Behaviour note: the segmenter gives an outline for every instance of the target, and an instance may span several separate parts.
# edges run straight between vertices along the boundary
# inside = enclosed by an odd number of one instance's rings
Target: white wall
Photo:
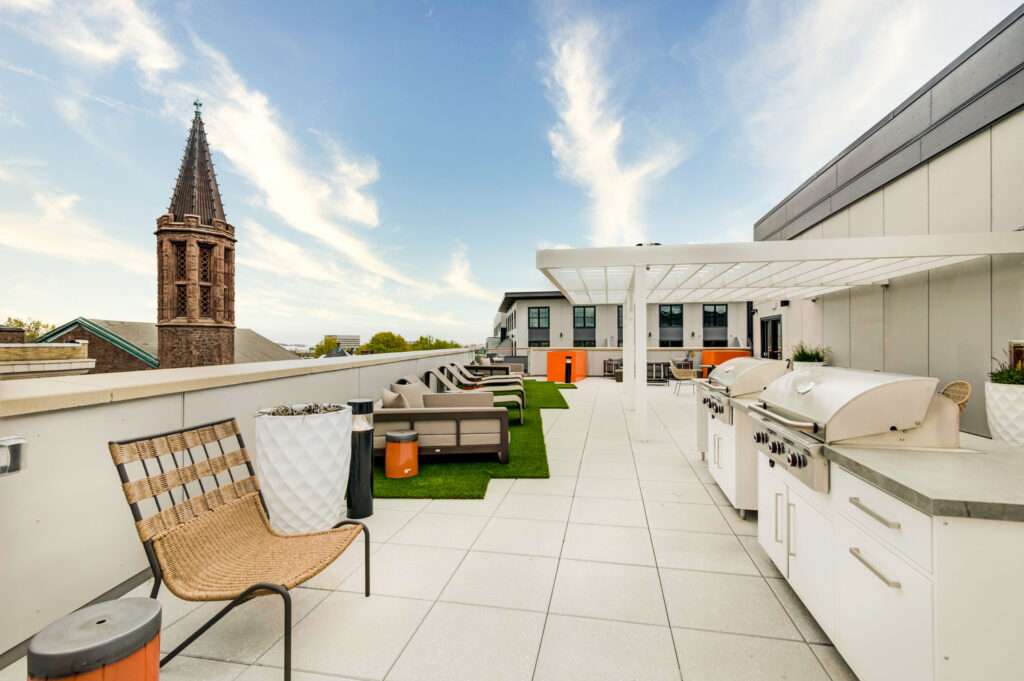
[[[55,620],[115,588],[148,567],[106,443],[154,434],[234,416],[253,455],[253,416],[258,408],[277,404],[378,397],[382,387],[407,374],[419,374],[449,361],[469,362],[472,351],[464,350],[331,360],[288,361],[196,369],[172,369],[9,382],[0,400],[0,414],[20,411],[16,391],[37,399],[48,391],[52,394],[49,409],[3,417],[1,435],[20,435],[26,439],[27,469],[0,479],[0,650],[9,650]],[[305,373],[266,380],[245,380],[246,371],[257,376],[269,368],[301,367]],[[175,377],[205,377],[221,377],[206,383],[217,387],[190,389],[175,386]],[[68,401],[72,389],[80,406]],[[231,385],[215,385],[229,376]],[[131,391],[145,397],[130,400]],[[324,370],[309,373],[310,366]],[[204,382],[190,378],[193,386]]]
[[[771,302],[756,302],[755,348],[760,349],[759,318],[782,311],[784,352],[787,357],[798,340],[830,347],[834,365],[938,377],[941,385],[954,380],[968,380],[974,390],[961,424],[965,431],[988,436],[983,392],[991,357],[1002,358],[1009,340],[1024,338],[1024,256],[1008,254],[891,280],[888,288],[866,287],[825,296],[814,302],[793,300],[789,308],[773,307]],[[1024,226],[1024,112],[1018,112],[875,192],[805,232],[797,238],[835,238],[888,235],[941,234],[1012,230]]]

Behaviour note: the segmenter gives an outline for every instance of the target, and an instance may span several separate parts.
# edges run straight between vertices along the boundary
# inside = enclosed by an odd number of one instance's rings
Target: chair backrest
[[[133,514],[140,539],[147,542],[164,533],[203,514],[250,494],[260,494],[258,481],[235,418],[192,428],[134,440],[109,443],[109,449],[122,482],[122,487]]]
[[[972,392],[971,384],[966,381],[955,381],[946,385],[939,393],[943,395],[956,403],[961,414],[965,412],[967,403]]]
[[[455,362],[451,362],[441,368],[442,373],[445,373],[451,377],[463,383],[474,383],[479,382],[479,379],[472,376]]]
[[[424,376],[424,382],[429,386],[431,377],[435,378],[444,389],[444,391],[451,392],[460,392],[461,390],[451,380],[436,369],[429,369]]]

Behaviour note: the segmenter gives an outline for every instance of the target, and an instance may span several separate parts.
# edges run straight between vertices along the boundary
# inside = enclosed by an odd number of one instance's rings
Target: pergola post
[[[635,338],[634,363],[634,399],[636,439],[642,442],[647,441],[647,298],[647,268],[643,264],[635,267],[633,279],[633,303]]]
[[[634,385],[634,366],[635,344],[634,321],[632,299],[632,284],[627,291],[623,303],[623,360],[622,364],[623,380],[624,402],[627,409],[632,409],[635,405]]]

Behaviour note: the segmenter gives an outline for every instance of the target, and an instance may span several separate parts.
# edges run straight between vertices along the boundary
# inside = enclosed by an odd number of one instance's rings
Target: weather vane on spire
[[[200,116],[201,115],[201,111],[202,103],[197,99],[193,101],[193,105],[195,106],[195,110],[196,116]]]

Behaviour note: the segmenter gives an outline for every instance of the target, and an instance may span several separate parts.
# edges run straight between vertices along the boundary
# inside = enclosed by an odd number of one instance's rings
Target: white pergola
[[[717,303],[810,298],[859,286],[881,285],[897,277],[940,268],[986,256],[1024,252],[1024,231],[958,234],[651,246],[538,250],[535,265],[574,305],[623,304],[623,380],[628,406],[634,410],[638,437],[646,440],[647,424],[646,390],[647,352],[646,304],[650,303],[710,302]]]

